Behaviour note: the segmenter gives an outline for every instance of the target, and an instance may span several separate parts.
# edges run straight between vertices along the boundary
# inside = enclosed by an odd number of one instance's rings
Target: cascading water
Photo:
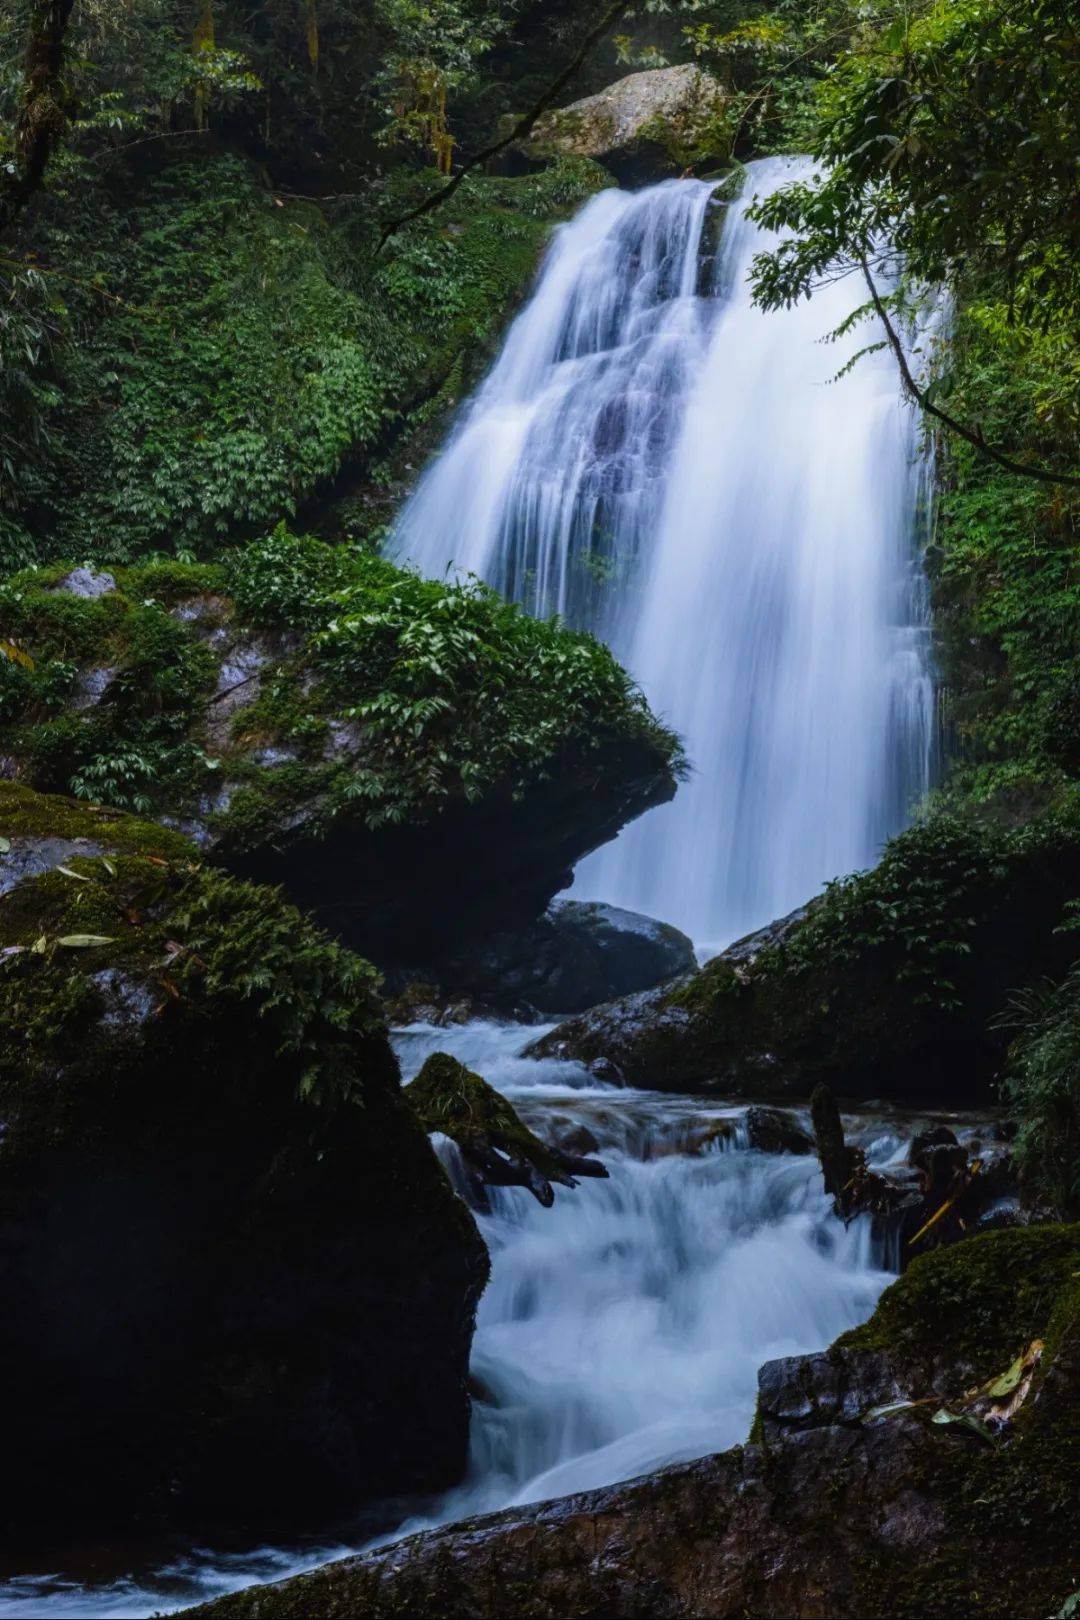
[[[862,299],[859,282],[839,276],[792,310],[764,313],[753,306],[746,280],[753,255],[771,242],[746,216],[751,199],[807,172],[806,160],[767,159],[751,165],[741,199],[725,206],[702,181],[669,181],[639,193],[601,192],[557,237],[533,298],[515,324],[492,373],[401,517],[393,548],[428,573],[474,572],[537,613],[558,612],[605,638],[639,680],[653,705],[685,737],[694,772],[672,803],[650,813],[579,869],[576,891],[672,920],[703,944],[719,945],[790,910],[835,876],[871,862],[928,784],[934,719],[917,540],[928,480],[891,354],[881,349],[844,368],[876,335],[863,327],[838,342],[824,341]],[[704,251],[711,213],[726,208],[719,253]]]
[[[522,1059],[520,1028],[476,1024],[460,1030],[416,1028],[397,1037],[404,1073],[410,1076],[430,1052],[449,1049],[488,1078],[543,1135],[585,1126],[594,1136],[611,1179],[583,1182],[545,1210],[523,1189],[497,1189],[479,1224],[492,1256],[492,1278],[481,1302],[471,1365],[481,1398],[474,1404],[469,1478],[440,1503],[437,1515],[406,1528],[592,1488],[739,1443],[747,1437],[762,1361],[819,1348],[867,1316],[888,1278],[874,1254],[868,1217],[846,1228],[833,1216],[815,1157],[765,1154],[747,1149],[739,1106],[602,1086],[574,1063]],[[858,1139],[877,1163],[894,1152],[898,1139],[888,1126],[870,1126]],[[457,1149],[441,1148],[453,1175]]]
[[[580,889],[675,920],[704,942],[728,939],[800,903],[828,877],[869,860],[927,780],[931,727],[915,533],[923,472],[888,354],[868,356],[834,384],[856,341],[821,345],[859,296],[841,280],[795,311],[759,314],[744,289],[749,259],[764,243],[740,202],[728,206],[718,254],[710,245],[720,208],[709,184],[679,180],[634,195],[605,191],[559,234],[532,301],[517,322],[489,379],[402,517],[396,549],[433,575],[452,567],[480,574],[537,612],[557,611],[606,637],[687,741],[697,772],[671,805],[650,814],[580,870]],[[473,1360],[477,1391],[466,1482],[394,1532],[603,1484],[745,1439],[761,1362],[820,1347],[867,1315],[886,1280],[864,1217],[845,1229],[830,1211],[815,1158],[749,1151],[734,1106],[601,1086],[577,1065],[516,1056],[535,1031],[480,1023],[454,1030],[417,1027],[396,1036],[406,1079],[433,1049],[452,1050],[505,1094],[541,1135],[588,1127],[610,1172],[541,1207],[520,1189],[499,1189],[480,1221],[494,1264],[479,1316]],[[251,1552],[144,1551],[133,1574],[126,1548],[99,1549],[73,1573],[19,1573],[0,1594],[0,1616],[144,1615],[293,1571],[350,1549],[312,1546]],[[853,1134],[876,1164],[899,1150],[893,1126],[868,1122]],[[752,165],[745,198],[802,170],[773,160]],[[372,1523],[348,1531],[353,1546],[371,1540]],[[453,1175],[456,1149],[439,1146]]]

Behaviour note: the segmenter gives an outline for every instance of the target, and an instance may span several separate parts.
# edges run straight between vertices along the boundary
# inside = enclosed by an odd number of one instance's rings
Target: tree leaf
[[[105,945],[114,942],[114,937],[89,934],[73,934],[60,937],[56,942],[59,946],[73,948],[85,948]]]
[[[67,866],[59,865],[56,870],[68,877],[79,881],[86,882],[90,881],[88,877],[75,871]]]
[[[0,854],[9,852],[11,848],[10,840],[4,837],[0,837]]]

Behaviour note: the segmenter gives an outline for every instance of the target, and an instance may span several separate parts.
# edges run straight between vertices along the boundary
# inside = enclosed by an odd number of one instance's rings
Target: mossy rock
[[[482,1196],[483,1185],[527,1187],[542,1205],[549,1208],[554,1200],[553,1182],[570,1187],[576,1186],[573,1173],[603,1177],[608,1173],[596,1159],[572,1155],[537,1138],[503,1096],[449,1053],[435,1053],[427,1059],[416,1078],[406,1087],[404,1095],[426,1131],[445,1134],[458,1145],[474,1179],[475,1191]]]
[[[610,1004],[560,1026],[536,1045],[539,1054],[613,1060],[629,1083],[657,1088],[755,1096],[808,1095],[822,1079],[847,1097],[988,1102],[1011,1036],[1000,1021],[1015,990],[1043,976],[1063,974],[1075,955],[1068,910],[1080,888],[1080,813],[1071,804],[1013,832],[942,813],[891,841],[876,869],[836,882],[800,913],[735,945],[679,984]]]
[[[448,1486],[464,1469],[468,1416],[466,1374],[473,1315],[488,1264],[481,1240],[403,1099],[370,965],[328,938],[275,893],[204,866],[186,840],[152,825],[0,783],[0,1259],[0,1371],[19,1398],[9,1414],[0,1519],[72,1534],[91,1524],[169,1523],[293,1527],[386,1491]]]
[[[729,143],[723,126],[730,95],[714,76],[692,63],[630,73],[597,93],[542,115],[523,148],[530,157],[585,157],[602,161],[623,184],[665,178],[726,153]]]
[[[530,618],[480,586],[428,582],[361,549],[337,548],[279,530],[219,564],[154,563],[111,571],[109,588],[94,596],[72,594],[66,564],[17,574],[0,589],[0,771],[29,785],[151,815],[189,835],[205,853],[244,875],[281,882],[369,951],[421,950],[444,938],[447,918],[467,917],[471,931],[533,919],[566,880],[575,861],[642,810],[672,794],[681,761],[678,743],[656,720],[610,653],[590,637]]]

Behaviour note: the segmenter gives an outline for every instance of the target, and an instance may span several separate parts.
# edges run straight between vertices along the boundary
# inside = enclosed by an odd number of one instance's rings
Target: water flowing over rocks
[[[715,949],[799,904],[833,876],[871,863],[931,783],[935,721],[919,538],[929,469],[889,351],[860,326],[835,343],[823,340],[864,302],[861,282],[838,275],[793,309],[764,313],[753,304],[748,278],[753,257],[776,243],[747,216],[752,200],[812,174],[810,160],[775,158],[749,163],[740,195],[726,203],[712,182],[687,179],[596,195],[555,239],[531,300],[510,329],[501,354],[398,519],[390,549],[434,580],[474,573],[539,617],[554,613],[601,636],[635,677],[651,703],[682,735],[693,770],[670,804],[654,810],[577,868],[573,898],[601,900],[673,922],[703,948]]]
[[[968,1614],[975,1593],[980,1614],[1037,1618],[1056,1611],[1073,1588],[1080,1477],[1075,1440],[1075,1404],[1080,1396],[1080,1301],[1075,1282],[1079,1229],[1051,1227],[1038,1232],[989,1234],[923,1260],[885,1294],[872,1321],[824,1354],[773,1361],[760,1371],[758,1418],[751,1444],[631,1482],[422,1534],[380,1552],[330,1565],[281,1585],[252,1589],[191,1611],[194,1616],[280,1620],[292,1616],[575,1616],[768,1617],[957,1616]]]

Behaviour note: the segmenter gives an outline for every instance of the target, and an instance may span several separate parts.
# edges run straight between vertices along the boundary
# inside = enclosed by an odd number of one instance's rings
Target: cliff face
[[[1080,1389],[1080,1303],[1075,1278],[1080,1232],[1073,1227],[988,1234],[921,1260],[885,1295],[872,1321],[823,1354],[769,1363],[762,1370],[754,1442],[732,1451],[600,1491],[469,1521],[272,1586],[251,1589],[187,1612],[214,1617],[457,1616],[779,1617],[934,1616],[1040,1616],[1055,1612],[1074,1587],[1080,1472],[1074,1408]]]
[[[0,783],[0,1289],[0,1377],[18,1396],[7,1416],[0,1522],[64,1535],[104,1526],[192,1521],[218,1527],[294,1527],[388,1492],[446,1487],[463,1472],[468,1428],[467,1366],[475,1307],[487,1273],[487,1256],[468,1209],[456,1198],[403,1094],[375,991],[375,972],[270,892],[199,866],[189,843],[157,826]]]

